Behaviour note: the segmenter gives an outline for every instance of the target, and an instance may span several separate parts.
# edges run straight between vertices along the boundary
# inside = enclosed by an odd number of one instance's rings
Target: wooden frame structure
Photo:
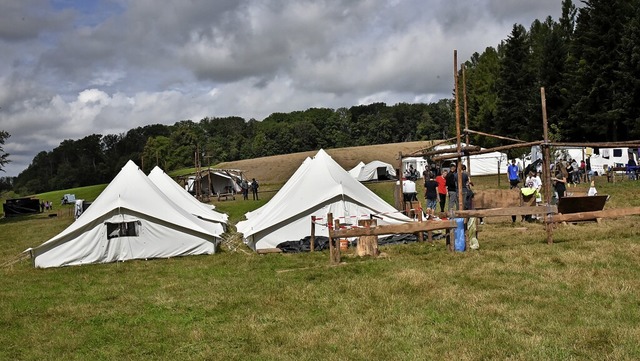
[[[466,99],[466,86],[465,69],[462,65],[465,126],[464,131],[467,146],[461,147],[460,108],[458,98],[458,76],[457,51],[454,49],[454,67],[456,126],[456,153],[449,150],[429,150],[437,145],[445,143],[441,142],[406,155],[407,156],[429,156],[436,155],[430,159],[435,162],[457,158],[458,174],[458,184],[462,184],[461,157],[466,156],[469,163],[469,155],[477,155],[499,151],[529,147],[537,145],[542,148],[543,170],[543,193],[545,197],[545,206],[537,207],[516,207],[497,209],[477,210],[464,210],[464,204],[462,200],[462,192],[458,192],[458,205],[460,210],[449,216],[469,218],[474,217],[485,217],[502,215],[535,214],[544,214],[544,220],[548,244],[553,244],[553,235],[552,224],[559,222],[588,220],[599,218],[617,217],[640,214],[640,207],[607,210],[592,212],[585,212],[569,214],[557,214],[557,207],[551,206],[551,196],[550,147],[640,147],[640,140],[613,142],[549,142],[545,87],[540,87],[543,128],[543,140],[539,141],[527,142],[520,140],[469,129]],[[477,147],[469,146],[469,133],[481,135],[514,142],[513,144],[484,149],[477,149]],[[400,162],[402,165],[402,154],[400,154]],[[470,172],[470,164],[467,164],[467,168]]]

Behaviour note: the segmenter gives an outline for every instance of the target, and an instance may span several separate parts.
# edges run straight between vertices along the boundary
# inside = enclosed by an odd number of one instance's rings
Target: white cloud
[[[516,21],[528,27],[534,19],[560,15],[560,0],[523,1],[475,0],[464,2],[441,0],[350,1],[308,0],[285,2],[275,0],[165,1],[161,6],[153,0],[80,2],[25,0],[0,2],[0,128],[11,133],[4,150],[12,154],[6,175],[18,175],[38,152],[51,150],[65,139],[78,139],[91,134],[112,134],[153,123],[171,124],[184,119],[198,121],[204,117],[238,116],[260,120],[274,112],[287,112],[315,107],[339,108],[372,102],[431,102],[451,95],[453,50],[457,49],[460,63],[489,46],[495,46],[507,36]]]

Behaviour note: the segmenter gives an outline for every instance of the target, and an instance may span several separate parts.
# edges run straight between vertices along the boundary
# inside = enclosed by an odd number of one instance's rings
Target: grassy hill
[[[306,157],[313,157],[318,151],[304,152],[229,162],[219,163],[216,168],[243,170],[247,178],[256,178],[261,184],[284,183],[296,170]],[[431,145],[431,141],[416,141],[410,142],[376,145],[331,149],[326,149],[327,153],[346,170],[351,169],[361,161],[367,163],[373,160],[380,160],[392,164],[395,168],[400,168],[400,163],[398,156],[400,152],[407,154]]]
[[[509,217],[488,219],[481,228],[479,252],[449,253],[440,239],[434,247],[424,242],[383,247],[384,258],[358,258],[349,252],[340,266],[329,266],[328,253],[257,255],[243,248],[233,251],[224,245],[216,255],[49,269],[34,269],[28,259],[18,258],[21,252],[56,235],[74,220],[65,208],[55,207],[56,218],[45,214],[0,220],[0,326],[0,360],[70,359],[119,359],[138,360],[159,359],[284,360],[351,359],[355,360],[438,359],[474,360],[487,359],[640,359],[640,243],[639,216],[604,220],[599,223],[558,225],[554,231],[554,246],[546,245],[544,226],[536,223],[511,223]],[[607,183],[605,178],[596,179],[599,193],[612,195],[606,208],[640,206],[640,182]],[[214,202],[218,209],[229,212],[233,220],[265,203],[273,193],[264,192],[259,202],[241,200]],[[270,172],[281,174],[268,179],[267,173],[247,173],[277,189],[289,171],[294,172],[301,155],[290,155],[290,165]],[[57,202],[65,192],[91,200],[103,186],[48,193],[40,196]],[[379,182],[368,186],[390,202],[393,182]],[[498,180],[493,176],[474,179],[477,188],[495,188]],[[264,159],[253,164],[256,172],[271,168]],[[382,159],[373,151],[368,152],[372,159]]]

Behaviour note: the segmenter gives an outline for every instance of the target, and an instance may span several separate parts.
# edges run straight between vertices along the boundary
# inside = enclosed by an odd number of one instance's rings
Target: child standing
[[[435,211],[437,203],[438,197],[438,183],[434,179],[434,175],[430,171],[428,180],[426,180],[424,185],[425,187],[425,191],[426,205],[428,209]]]

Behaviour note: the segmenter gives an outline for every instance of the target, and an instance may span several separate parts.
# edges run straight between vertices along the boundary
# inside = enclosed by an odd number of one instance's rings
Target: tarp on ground
[[[357,225],[358,219],[369,219],[371,214],[379,215],[378,225],[405,223],[410,220],[352,177],[322,149],[312,158],[307,158],[290,179],[268,203],[253,212],[246,213],[247,220],[238,223],[237,228],[243,235],[245,241],[253,250],[276,248],[280,243],[299,240],[310,235],[311,215],[318,218],[315,230],[317,236],[328,236],[326,214],[331,213],[344,224]]]
[[[41,268],[153,258],[165,258],[190,255],[214,254],[219,237],[211,228],[211,223],[194,216],[178,206],[157,187],[133,162],[129,161],[86,211],[73,223],[60,233],[37,247],[30,249],[34,265]]]

